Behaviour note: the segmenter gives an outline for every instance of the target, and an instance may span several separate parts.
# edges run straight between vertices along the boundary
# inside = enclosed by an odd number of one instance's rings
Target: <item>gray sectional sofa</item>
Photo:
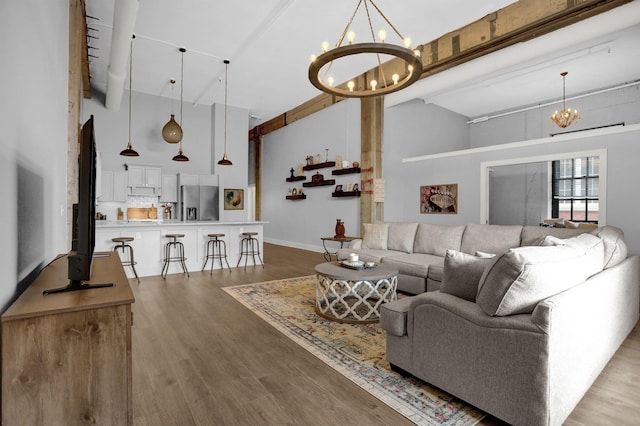
[[[382,224],[364,224],[364,238],[352,241],[349,246],[338,250],[337,255],[338,260],[347,260],[350,253],[357,253],[362,261],[390,264],[397,267],[399,271],[398,280],[398,290],[412,294],[418,294],[439,289],[441,284],[446,249],[452,249],[471,254],[478,252],[498,253],[510,248],[528,245],[542,237],[548,235],[565,238],[589,231],[589,229],[578,229],[526,226],[508,226],[471,224],[465,225],[449,226],[412,222],[393,222]]]
[[[339,258],[357,251],[362,259],[397,265],[403,279],[403,290],[418,294],[381,306],[381,325],[387,334],[387,358],[393,368],[415,376],[511,424],[522,425],[560,425],[570,414],[638,321],[640,308],[640,256],[627,254],[622,231],[611,226],[593,230],[491,225],[442,226],[425,224],[396,223],[386,226],[387,248],[383,248],[384,226],[370,226],[365,232],[361,248],[355,245],[339,252]],[[399,234],[406,238],[403,246],[396,238]]]

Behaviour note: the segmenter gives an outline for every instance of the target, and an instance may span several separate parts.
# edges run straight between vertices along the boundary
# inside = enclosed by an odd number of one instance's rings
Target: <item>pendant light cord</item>
[[[224,100],[225,104],[224,115],[224,154],[226,158],[227,152],[226,154],[227,142],[227,113],[228,85],[228,69],[229,61],[225,59],[225,96]]]
[[[131,127],[132,115],[131,111],[132,105],[132,92],[131,94],[132,86],[132,59],[133,41],[133,37],[130,43],[130,58],[129,69],[130,73],[129,84],[129,123],[128,130],[129,136],[128,140],[130,144],[131,141]]]

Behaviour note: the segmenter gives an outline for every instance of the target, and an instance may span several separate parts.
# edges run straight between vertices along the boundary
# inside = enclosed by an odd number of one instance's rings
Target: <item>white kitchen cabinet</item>
[[[126,202],[126,192],[127,176],[125,171],[107,171],[103,170],[101,173],[101,192],[98,201],[103,202]]]
[[[161,167],[129,166],[128,171],[128,187],[148,187],[161,188]]]
[[[129,166],[127,174],[127,187],[128,185],[130,195],[136,195],[157,196],[161,194],[161,167],[137,166]]]
[[[127,202],[127,195],[126,191],[127,183],[127,175],[125,171],[115,171],[113,175],[113,201],[118,202]]]
[[[162,174],[162,193],[160,197],[160,202],[165,203],[178,203],[177,175],[173,174]]]

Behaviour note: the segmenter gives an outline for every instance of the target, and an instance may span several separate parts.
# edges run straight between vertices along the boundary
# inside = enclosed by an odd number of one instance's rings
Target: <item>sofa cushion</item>
[[[452,226],[436,225],[424,223],[420,223],[417,228],[415,241],[413,249],[413,253],[421,253],[435,255],[444,257],[447,249],[459,250],[461,240],[465,227],[464,225],[458,226]]]
[[[407,253],[412,253],[413,249],[416,232],[418,225],[416,222],[391,222],[389,225],[387,248],[391,250],[401,251]]]
[[[442,282],[444,269],[443,261],[440,262],[442,263],[437,264],[433,264],[429,266],[429,268],[427,277],[430,281],[431,280],[439,282]]]
[[[469,254],[473,254],[477,251],[481,251],[491,253],[500,253],[510,248],[516,247],[520,246],[520,241],[522,226],[518,225],[494,225],[468,224],[465,229],[462,238],[461,245],[459,250]]]
[[[539,301],[577,285],[601,270],[604,256],[604,246],[601,240],[591,239],[591,244],[581,248],[567,244],[550,246],[527,246],[510,249],[496,256],[485,270],[480,280],[476,302],[486,314],[494,316],[502,316],[523,313],[531,313]]]
[[[551,235],[560,238],[568,238],[590,231],[587,229],[575,229],[551,227],[531,226],[524,226],[522,229],[520,246],[525,246],[538,245],[542,239],[548,235]]]
[[[363,240],[362,247],[368,249],[373,249],[386,250],[387,248],[388,235],[389,225],[385,223],[378,223],[376,224],[363,224],[364,230],[364,235]]]
[[[616,265],[622,261],[627,257],[627,246],[624,239],[624,234],[621,229],[611,226],[605,226],[605,227],[594,229],[590,233],[601,238],[604,244],[605,251],[604,262],[604,269],[606,269]]]
[[[430,269],[432,265],[437,265],[441,266],[443,262],[443,257],[419,253],[413,253],[409,254],[405,253],[401,253],[393,256],[387,256],[382,259],[382,263],[391,265],[397,267],[400,274],[410,275],[425,278],[427,278]]]
[[[476,257],[476,256],[449,249],[445,255],[442,282],[440,289],[441,292],[451,294],[475,303],[478,289],[478,285],[486,266],[492,261],[492,257]]]

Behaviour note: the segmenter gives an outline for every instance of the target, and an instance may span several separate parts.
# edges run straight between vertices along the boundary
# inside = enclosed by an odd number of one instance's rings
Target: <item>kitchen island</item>
[[[268,223],[261,221],[235,221],[231,222],[205,221],[151,220],[147,221],[96,221],[96,233],[95,251],[112,251],[115,245],[111,239],[117,237],[134,237],[133,241],[129,243],[134,250],[137,272],[140,277],[146,276],[161,275],[164,259],[164,245],[170,240],[164,235],[175,233],[186,235],[180,240],[184,245],[187,269],[191,271],[201,271],[206,253],[206,245],[209,233],[221,233],[226,235],[221,238],[226,243],[228,261],[232,268],[236,266],[240,257],[240,249],[241,233],[246,232],[257,232],[256,238],[258,239],[261,254],[263,250],[263,224]],[[182,273],[179,263],[169,263],[169,274]],[[130,267],[124,267],[129,278],[135,277]],[[216,259],[215,269],[220,269],[220,263]],[[253,260],[249,258],[247,265],[253,265]],[[206,269],[210,269],[211,263],[210,259]],[[243,258],[241,266],[245,265]]]

